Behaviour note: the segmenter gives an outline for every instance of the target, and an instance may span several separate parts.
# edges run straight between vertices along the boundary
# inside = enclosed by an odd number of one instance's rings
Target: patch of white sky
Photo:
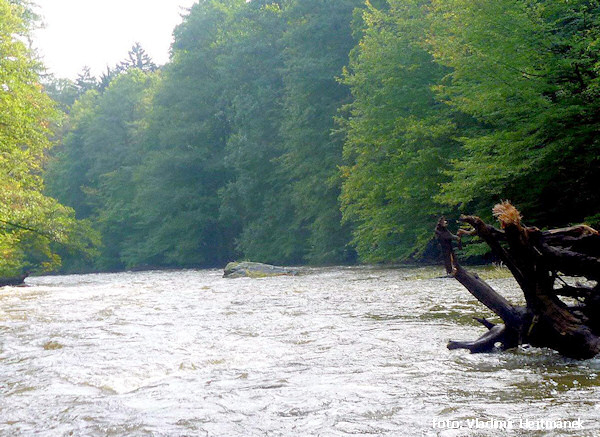
[[[43,27],[33,33],[33,44],[48,72],[57,77],[75,79],[84,67],[89,67],[93,76],[98,76],[106,70],[107,66],[112,68],[127,57],[129,50],[138,41],[158,66],[168,62],[173,30],[182,21],[182,17],[197,0],[36,0],[37,12],[42,18]]]

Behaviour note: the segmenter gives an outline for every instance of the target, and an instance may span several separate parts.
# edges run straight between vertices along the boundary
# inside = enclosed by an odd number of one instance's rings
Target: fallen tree
[[[545,231],[524,225],[518,210],[507,201],[495,206],[493,211],[500,224],[500,230],[487,224],[477,216],[461,216],[459,221],[470,226],[470,230],[460,229],[455,236],[448,229],[448,222],[442,217],[436,226],[436,236],[441,246],[447,273],[455,278],[477,299],[502,319],[503,323],[495,324],[485,319],[478,319],[489,331],[475,341],[449,341],[448,349],[465,348],[473,353],[490,351],[496,347],[507,349],[523,344],[554,349],[566,357],[581,359],[591,358],[600,353],[600,234],[593,228],[583,225]],[[464,235],[477,236],[487,243],[495,255],[511,272],[524,294],[526,306],[515,306],[475,274],[469,272],[458,263],[454,250],[454,241],[460,247]],[[581,278],[585,280],[569,284],[564,276]],[[564,299],[569,297],[572,303],[568,304]]]

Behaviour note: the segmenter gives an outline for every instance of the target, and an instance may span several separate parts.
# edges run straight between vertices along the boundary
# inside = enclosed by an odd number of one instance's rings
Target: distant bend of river
[[[575,361],[565,359],[548,350],[524,349],[500,353],[470,355],[465,351],[447,351],[448,339],[473,339],[485,331],[471,317],[490,314],[453,279],[436,278],[444,269],[382,269],[358,267],[346,268],[306,269],[301,276],[254,279],[223,279],[217,270],[164,271],[29,278],[28,287],[0,289],[0,436],[17,436],[371,436],[596,436],[600,435],[600,359]],[[519,299],[518,289],[510,278],[489,281],[511,299]]]

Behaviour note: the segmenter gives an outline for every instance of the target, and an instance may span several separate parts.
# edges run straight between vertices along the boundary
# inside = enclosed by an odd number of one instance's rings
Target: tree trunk
[[[596,230],[584,225],[546,231],[524,226],[519,212],[508,201],[494,207],[494,214],[500,222],[501,230],[488,225],[477,216],[461,216],[460,221],[471,226],[472,231],[459,230],[458,236],[451,234],[444,218],[440,219],[436,228],[436,235],[441,246],[447,273],[453,276],[474,296],[503,320],[504,324],[496,325],[484,320],[479,320],[490,330],[477,340],[469,342],[452,341],[448,344],[449,349],[464,348],[474,352],[490,351],[498,343],[505,349],[524,344],[551,348],[568,357],[584,359],[593,357],[600,353],[600,237]],[[526,307],[515,307],[476,275],[468,272],[460,266],[454,252],[452,242],[457,239],[459,246],[464,235],[476,235],[486,242],[494,253],[510,270],[524,294]],[[579,284],[567,285],[560,274],[582,277],[589,282],[596,281],[593,286]],[[559,296],[576,299],[577,305],[568,306]]]

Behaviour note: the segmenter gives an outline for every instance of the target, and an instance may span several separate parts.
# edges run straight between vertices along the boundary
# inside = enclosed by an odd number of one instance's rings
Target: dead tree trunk
[[[504,323],[496,325],[484,319],[477,319],[490,330],[477,340],[469,342],[452,341],[447,345],[449,349],[464,348],[474,352],[490,351],[498,343],[505,349],[524,344],[541,347],[549,347],[568,357],[584,359],[600,354],[600,235],[596,230],[584,225],[546,231],[524,226],[519,212],[509,202],[494,206],[494,214],[500,222],[501,229],[494,228],[475,216],[461,216],[459,220],[471,226],[469,231],[459,230],[458,236],[451,235],[444,217],[440,219],[436,228],[436,235],[441,245],[447,272],[458,280],[477,299],[502,319]],[[524,294],[526,306],[514,306],[475,274],[470,273],[460,266],[454,252],[452,242],[457,239],[460,246],[463,235],[476,235],[486,242],[497,257],[508,267]],[[560,274],[584,278],[594,285],[569,285],[561,278]],[[560,296],[575,299],[577,305],[567,305]]]

